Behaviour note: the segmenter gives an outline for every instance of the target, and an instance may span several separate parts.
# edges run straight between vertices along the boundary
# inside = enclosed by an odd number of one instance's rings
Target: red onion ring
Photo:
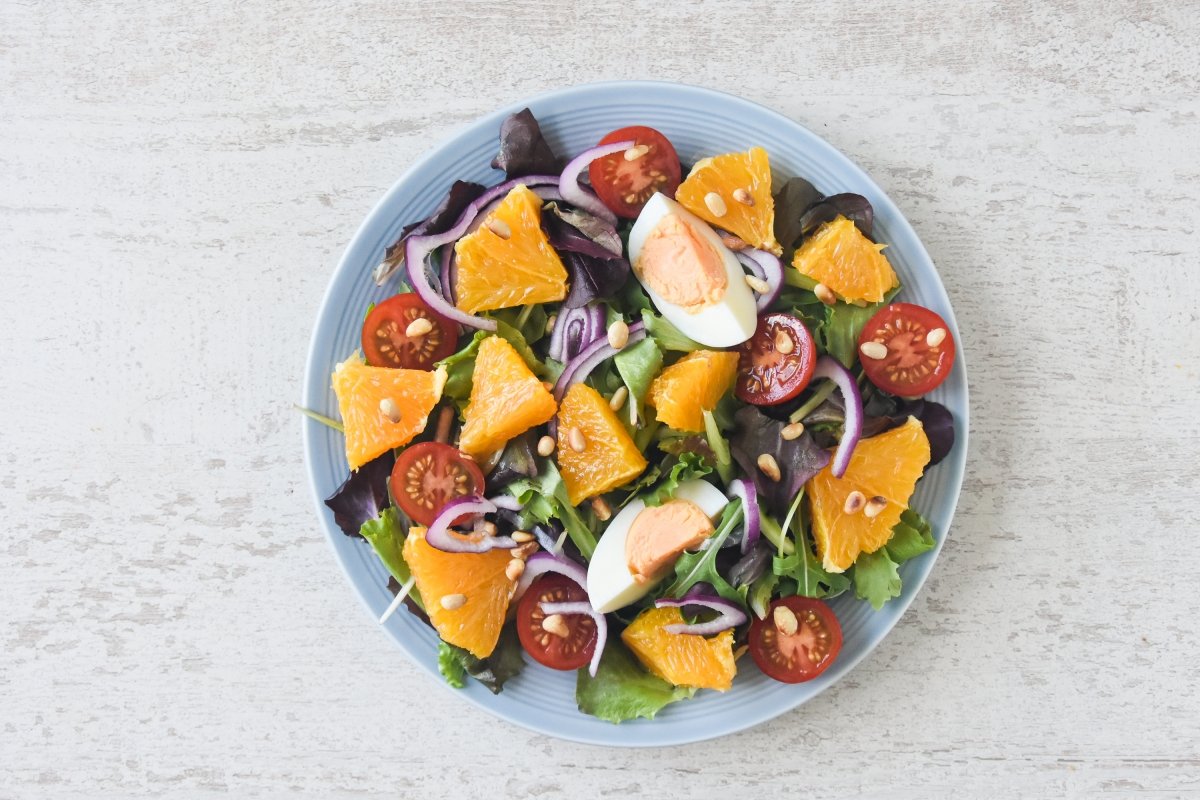
[[[861,396],[855,378],[839,361],[825,354],[816,361],[813,378],[824,378],[834,381],[843,396],[845,411],[843,432],[832,461],[831,473],[838,478],[843,476],[850,462],[852,454],[862,434],[864,416]]]
[[[731,481],[729,493],[732,497],[740,498],[743,502],[744,510],[745,529],[740,552],[744,555],[756,544],[760,537],[760,512],[757,492],[752,482],[744,478],[739,478]]]
[[[484,514],[498,511],[497,506],[489,500],[478,496],[465,496],[452,500],[444,506],[426,532],[425,539],[429,545],[444,552],[459,553],[483,553],[498,548],[512,549],[520,545],[509,537],[487,536],[456,536],[451,533],[451,524],[464,516],[479,517]]]
[[[609,345],[606,336],[596,339],[579,353],[576,358],[568,363],[555,384],[553,392],[555,399],[560,401],[569,387],[586,379],[593,369],[606,359],[621,352]],[[643,323],[639,322],[629,326],[628,344],[632,344],[645,338],[646,334]]]
[[[654,603],[656,607],[668,607],[701,606],[718,612],[719,616],[707,622],[691,624],[681,623],[666,625],[663,630],[675,634],[712,635],[733,628],[747,621],[747,614],[734,603],[718,596],[690,593],[679,599],[661,598]]]
[[[629,140],[590,148],[571,160],[562,171],[559,181],[559,187],[563,200],[612,224],[616,224],[616,216],[594,194],[584,189],[579,182],[579,175],[596,159],[626,150],[634,146],[636,141]]]
[[[756,295],[756,307],[759,312],[766,310],[778,297],[782,289],[784,276],[782,263],[778,257],[771,253],[758,249],[751,248],[733,253],[739,262],[748,269],[757,277],[765,281],[770,288],[766,293]]]
[[[488,499],[496,508],[514,512],[523,510],[523,506],[517,498],[511,495],[505,495],[501,494]]]
[[[528,558],[526,562],[525,569],[516,587],[513,600],[519,599],[534,581],[539,577],[548,572],[552,572],[563,575],[577,584],[586,592],[587,577],[585,568],[572,560],[543,551],[539,551]]]
[[[595,677],[606,642],[607,636],[607,621],[605,616],[594,609],[588,601],[575,601],[571,602],[544,602],[539,604],[544,614],[579,615],[590,616],[596,625],[597,633],[595,649],[588,667],[589,673],[592,677]]]

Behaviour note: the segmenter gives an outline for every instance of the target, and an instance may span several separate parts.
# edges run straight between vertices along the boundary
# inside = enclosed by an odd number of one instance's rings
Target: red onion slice
[[[488,499],[496,508],[510,511],[521,511],[523,507],[519,500],[515,497],[511,495],[498,495]]]
[[[582,307],[561,309],[552,332],[547,356],[555,360],[569,363],[588,345],[606,334],[603,309],[598,305],[590,304]]]
[[[778,297],[783,285],[783,266],[779,258],[773,254],[762,250],[751,248],[733,253],[739,262],[748,269],[757,277],[765,281],[770,288],[767,292],[756,296],[756,307],[759,312],[766,310]]]
[[[584,189],[579,182],[579,176],[595,159],[624,151],[634,146],[634,140],[629,140],[590,148],[571,160],[562,171],[559,181],[559,187],[563,200],[612,224],[616,224],[616,216],[592,193]]]
[[[760,511],[756,488],[750,480],[743,478],[739,478],[731,481],[729,493],[732,497],[740,498],[743,502],[745,526],[740,553],[745,554],[756,544],[760,537]]]
[[[597,633],[595,649],[588,667],[590,676],[595,677],[606,642],[607,636],[607,621],[605,616],[594,609],[588,601],[575,601],[571,602],[544,602],[539,605],[544,614],[579,615],[590,616],[596,625]]]
[[[587,577],[585,568],[572,560],[561,556],[556,556],[548,552],[540,551],[531,555],[526,562],[525,569],[517,585],[513,600],[519,599],[536,579],[546,573],[551,572],[563,575],[577,584],[586,592]]]
[[[654,603],[656,607],[668,607],[701,606],[718,612],[719,616],[710,621],[692,624],[681,623],[664,626],[664,631],[675,634],[712,635],[733,628],[747,621],[747,614],[734,603],[718,596],[690,593],[681,599],[661,598]]]
[[[836,477],[841,478],[848,467],[853,452],[862,435],[864,414],[861,395],[854,377],[839,361],[825,354],[818,359],[813,374],[813,378],[825,378],[831,380],[836,384],[844,399],[845,412],[843,432],[832,461],[831,473]]]
[[[483,553],[498,548],[512,549],[520,545],[512,539],[507,537],[479,535],[469,536],[457,536],[451,533],[451,524],[464,516],[478,517],[484,514],[498,511],[497,506],[489,500],[478,496],[466,496],[452,500],[444,506],[426,532],[425,539],[429,545],[445,552],[460,553]]]
[[[619,351],[609,345],[606,337],[599,337],[581,351],[576,358],[568,363],[555,384],[553,392],[555,399],[560,401],[569,387],[586,379],[593,369],[606,359],[616,355]],[[629,326],[628,344],[633,344],[645,338],[646,334],[643,323],[639,322]]]

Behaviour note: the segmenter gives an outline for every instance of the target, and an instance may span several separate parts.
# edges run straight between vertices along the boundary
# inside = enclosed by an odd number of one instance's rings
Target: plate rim
[[[842,161],[890,210],[900,230],[911,240],[913,261],[922,262],[936,278],[934,287],[949,315],[942,315],[959,343],[955,367],[962,375],[962,412],[955,421],[956,445],[944,463],[953,470],[942,501],[947,507],[946,530],[930,552],[917,575],[909,577],[904,595],[888,603],[896,610],[893,618],[861,652],[832,666],[828,679],[813,693],[779,705],[765,713],[737,719],[715,731],[698,731],[696,735],[664,736],[652,742],[623,741],[619,734],[608,738],[560,731],[536,718],[517,717],[487,702],[493,695],[453,689],[411,649],[415,644],[407,641],[390,626],[380,626],[413,664],[446,690],[496,718],[525,729],[562,740],[611,747],[659,747],[698,743],[745,731],[776,718],[807,703],[837,684],[878,648],[898,624],[922,590],[952,530],[965,476],[968,449],[970,392],[964,348],[951,301],[935,263],[906,216],[867,172],[837,147],[801,123],[765,105],[725,91],[680,82],[656,80],[606,80],[576,84],[529,96],[466,122],[428,148],[409,165],[373,205],[347,243],[329,279],[319,304],[310,336],[301,387],[302,405],[307,408],[318,399],[314,382],[326,367],[317,364],[316,352],[323,331],[319,323],[326,313],[344,273],[351,270],[350,257],[367,231],[375,226],[405,184],[417,173],[481,129],[496,128],[505,117],[521,109],[597,91],[655,89],[743,105],[769,117],[773,124],[789,129],[814,142],[836,160]],[[370,619],[377,624],[377,615],[334,538],[346,536],[327,517],[327,508],[318,489],[314,435],[323,430],[318,422],[301,419],[306,479],[325,538],[341,571]],[[615,735],[622,726],[607,723]],[[328,391],[322,376],[319,393]]]

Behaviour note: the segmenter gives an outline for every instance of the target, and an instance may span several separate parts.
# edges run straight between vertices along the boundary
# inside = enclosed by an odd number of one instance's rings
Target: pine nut
[[[886,358],[888,354],[888,349],[886,345],[882,343],[873,341],[863,342],[859,349],[862,355],[873,360],[880,360]]]
[[[777,482],[781,479],[781,472],[776,460],[770,453],[763,453],[758,456],[757,461],[758,468],[771,480]]]
[[[509,552],[512,558],[522,560],[526,559],[538,550],[539,544],[535,541],[531,541],[523,544],[516,548],[512,548]]]
[[[508,224],[499,219],[490,219],[485,224],[490,231],[500,238],[507,240],[512,236],[512,231]]]
[[[628,389],[624,386],[620,386],[613,394],[609,402],[610,407],[614,412],[623,407],[628,397]]]
[[[863,512],[866,517],[872,519],[876,517],[886,509],[888,502],[883,496],[873,496],[865,505]]]
[[[518,559],[513,559],[508,562],[505,571],[506,577],[511,581],[515,581],[519,579],[523,573],[525,568],[525,561]]]
[[[571,427],[568,432],[568,440],[571,448],[576,452],[582,452],[586,447],[586,439],[581,429],[577,427]]]
[[[837,301],[836,296],[829,287],[822,283],[818,283],[813,289],[814,293],[819,301],[824,304],[830,306],[834,305]]]
[[[384,398],[380,400],[379,406],[381,413],[391,422],[394,424],[401,422],[401,415],[398,406],[391,398]]]
[[[548,316],[545,328],[545,332],[547,335],[552,333],[555,327],[557,320],[557,314],[552,314]]]
[[[775,339],[775,347],[778,353],[785,355],[791,354],[795,348],[794,342],[789,334],[785,330],[781,329],[776,332]]]
[[[542,626],[545,631],[561,638],[566,638],[569,634],[569,629],[562,614],[552,614],[545,617],[542,622]]]
[[[929,331],[926,337],[926,342],[929,347],[936,347],[944,341],[947,335],[947,331],[943,328],[939,327]]]
[[[649,145],[640,144],[629,148],[624,151],[624,160],[631,162],[637,160],[649,152]]]
[[[733,251],[741,251],[749,248],[749,244],[738,236],[725,232],[721,232],[720,237],[724,246]]]
[[[761,279],[756,276],[747,274],[745,277],[745,281],[750,288],[757,294],[765,294],[770,291],[770,286],[765,280]]]
[[[780,605],[775,608],[772,613],[773,621],[780,633],[790,636],[795,634],[798,629],[798,621],[794,612],[786,606]]]
[[[610,505],[601,497],[592,498],[591,505],[596,517],[602,522],[607,521],[612,517],[612,510]]]
[[[441,606],[446,610],[455,610],[460,608],[465,605],[467,598],[463,593],[444,595],[440,601]]]
[[[855,490],[849,493],[846,499],[843,510],[848,514],[854,514],[863,509],[866,502],[865,496],[861,491]]]
[[[544,457],[548,457],[554,452],[556,444],[553,437],[546,435],[540,438],[537,445],[537,451],[540,456]]]
[[[732,196],[734,200],[746,206],[753,207],[755,204],[754,198],[747,189],[739,187],[733,191]]]
[[[417,338],[422,337],[431,332],[433,328],[432,322],[428,319],[424,317],[417,317],[406,327],[405,334],[410,338]]]
[[[518,530],[513,532],[510,538],[517,542],[522,544],[534,541],[535,537],[532,533],[525,531]]]
[[[704,198],[704,203],[712,214],[719,218],[725,216],[727,212],[727,207],[725,202],[721,196],[715,192],[708,192]]]
[[[622,320],[617,320],[610,325],[607,332],[607,337],[609,345],[615,349],[620,350],[624,348],[628,342],[629,336],[629,326]]]
[[[787,425],[781,430],[781,436],[784,440],[791,441],[800,437],[805,431],[805,425],[801,422],[795,422]]]

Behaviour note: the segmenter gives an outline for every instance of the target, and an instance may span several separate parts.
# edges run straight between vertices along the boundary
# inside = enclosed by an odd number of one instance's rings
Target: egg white
[[[645,596],[654,586],[654,582],[638,584],[629,570],[626,558],[626,542],[633,521],[646,507],[642,500],[634,499],[613,518],[600,538],[589,565],[587,575],[587,589],[590,602],[595,609],[603,613],[611,612],[635,602]],[[706,481],[696,479],[681,483],[672,498],[688,500],[694,503],[708,516],[715,519],[730,501],[722,492]]]
[[[758,322],[754,294],[745,281],[745,273],[734,254],[724,245],[719,236],[709,225],[675,201],[660,193],[655,193],[645,205],[629,234],[628,245],[630,260],[645,290],[660,313],[683,333],[700,344],[711,347],[732,347],[752,337]],[[646,240],[661,220],[668,215],[678,216],[704,239],[712,244],[720,255],[726,271],[727,285],[725,296],[721,300],[694,313],[664,299],[641,279],[636,267]]]

